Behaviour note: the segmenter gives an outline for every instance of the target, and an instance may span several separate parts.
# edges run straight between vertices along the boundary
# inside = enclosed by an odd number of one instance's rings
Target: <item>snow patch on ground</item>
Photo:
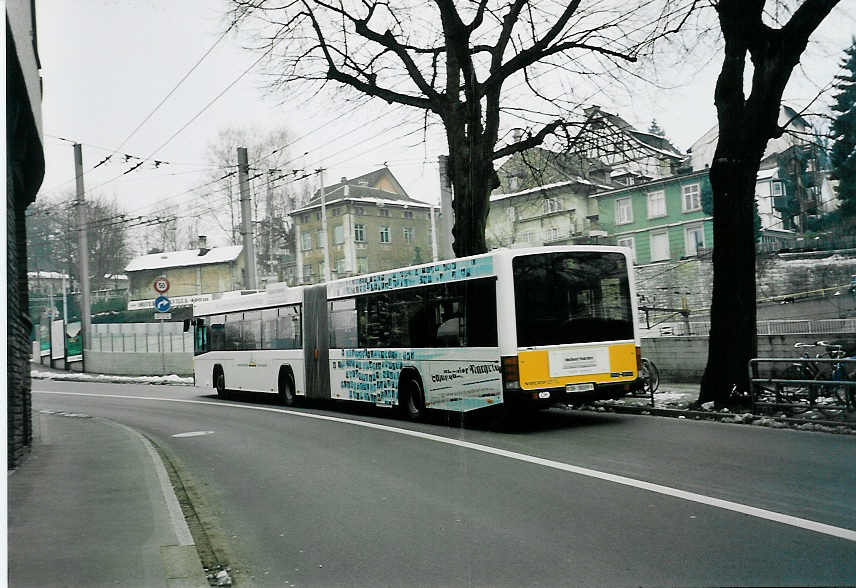
[[[50,372],[31,370],[31,377],[36,379],[86,381],[108,383],[131,383],[161,385],[193,385],[193,377],[182,377],[175,374],[160,376],[126,376],[99,374],[93,374],[73,372]]]

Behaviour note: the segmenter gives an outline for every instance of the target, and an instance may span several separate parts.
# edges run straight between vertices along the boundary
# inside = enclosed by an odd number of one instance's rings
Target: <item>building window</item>
[[[406,219],[413,219],[414,217],[414,215],[412,211],[404,211],[403,216]]]
[[[632,204],[632,199],[629,197],[615,200],[615,221],[616,225],[633,223]]]
[[[302,214],[300,217],[300,222],[303,223],[307,223],[309,219],[309,215],[307,214]]]
[[[411,227],[404,227],[403,230],[403,237],[405,242],[407,243],[411,243],[413,239],[413,228]]]
[[[666,211],[665,192],[661,190],[661,191],[652,192],[647,194],[647,215],[648,219],[666,216]]]
[[[365,225],[361,224],[355,224],[354,228],[354,232],[355,242],[365,242]]]
[[[527,231],[523,233],[521,237],[521,241],[525,243],[532,243],[534,240],[534,232],[532,231]]]
[[[380,243],[390,243],[390,234],[388,226],[380,226]]]
[[[344,241],[344,229],[343,225],[336,225],[334,228],[334,244],[342,244]]]
[[[365,257],[357,257],[357,263],[358,273],[363,274],[368,272],[368,259]]]
[[[559,232],[557,227],[549,227],[545,232],[545,241],[549,242],[550,241],[556,241],[559,237]]]
[[[340,216],[341,214],[341,209],[337,207],[338,208],[334,208],[332,212],[332,216]]]
[[[379,211],[379,216],[384,217],[389,217],[390,215],[389,210],[384,208],[381,208]]]
[[[319,212],[315,212],[315,220],[319,220],[321,219],[321,215],[320,210]]]
[[[346,272],[345,258],[340,258],[335,261],[335,269],[336,273],[340,275]]]
[[[510,206],[506,209],[506,213],[508,221],[508,222],[513,223],[517,221],[517,211],[515,207],[514,206]]]
[[[303,269],[303,274],[304,278],[307,278],[312,276],[312,264],[304,264]]]
[[[657,261],[666,260],[670,258],[669,250],[668,231],[661,231],[659,232],[652,232],[650,235],[651,261]]]
[[[783,182],[775,181],[772,184],[772,196],[780,196],[784,195],[784,187],[782,183]]]
[[[318,248],[323,248],[327,246],[327,239],[325,234],[324,231],[319,230],[317,233],[317,238],[316,240]]]
[[[304,233],[301,235],[302,245],[302,250],[307,251],[312,249],[312,237],[311,233]]]
[[[515,191],[519,190],[520,182],[520,178],[516,176],[511,176],[510,179],[509,184],[510,190]]]
[[[705,248],[704,239],[704,229],[702,225],[694,225],[685,229],[685,250],[687,256],[693,256],[698,255],[700,249]]]
[[[626,247],[632,250],[632,258],[634,262],[636,262],[636,258],[635,241],[633,237],[623,237],[617,239],[617,245],[621,247]]]
[[[548,214],[554,212],[561,211],[561,202],[557,199],[552,198],[544,199],[543,208],[544,214]]]
[[[701,209],[700,194],[700,184],[694,184],[686,185],[682,187],[682,198],[683,212],[693,212]]]
[[[363,207],[355,207],[354,211],[356,216],[363,216],[365,213],[365,211]]]

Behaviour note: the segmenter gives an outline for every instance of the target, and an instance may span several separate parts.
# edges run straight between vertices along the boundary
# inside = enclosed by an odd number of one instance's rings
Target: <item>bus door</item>
[[[330,399],[331,395],[330,390],[330,374],[328,341],[327,295],[326,284],[306,287],[304,293],[303,313],[305,374],[306,395],[310,398]]]

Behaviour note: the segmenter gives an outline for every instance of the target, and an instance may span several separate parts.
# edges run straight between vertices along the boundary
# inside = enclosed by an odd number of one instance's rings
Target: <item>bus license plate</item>
[[[586,392],[594,390],[594,383],[585,383],[583,384],[569,384],[565,386],[566,393]]]

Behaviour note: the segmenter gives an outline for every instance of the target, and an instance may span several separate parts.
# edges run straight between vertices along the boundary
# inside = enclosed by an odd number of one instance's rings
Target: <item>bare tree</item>
[[[78,279],[79,257],[78,227],[76,221],[76,203],[70,196],[55,200],[43,199],[29,208],[27,216],[28,264],[31,271],[52,271],[61,272]],[[99,196],[91,196],[86,200],[87,214],[87,233],[92,289],[107,287],[109,280],[104,276],[122,274],[130,256],[127,240],[128,221],[116,202]]]
[[[435,0],[427,5],[400,1],[299,0],[272,5],[258,0],[232,0],[237,20],[260,22],[258,51],[270,52],[278,74],[274,85],[288,90],[297,80],[321,87],[328,80],[364,95],[423,111],[426,129],[430,120],[439,119],[444,127],[449,155],[449,174],[454,190],[454,248],[458,256],[486,252],[485,231],[490,192],[499,185],[494,161],[554,139],[572,144],[583,118],[570,114],[627,65],[652,51],[656,41],[679,28],[695,5],[695,0],[665,0],[631,3],[573,0],[566,3],[538,2],[531,0],[482,0],[456,3],[450,0]],[[500,147],[501,116],[515,116],[515,127],[528,126],[524,139]]]
[[[748,390],[748,360],[757,355],[754,211],[756,177],[767,141],[785,133],[785,126],[777,124],[783,92],[806,47],[810,36],[836,5],[839,0],[805,0],[799,4],[785,24],[777,28],[766,23],[765,0],[720,0],[714,3],[724,41],[724,61],[716,84],[715,97],[719,127],[719,137],[710,171],[714,205],[714,277],[708,362],[704,373],[698,403],[713,401],[722,404],[735,401],[730,392]],[[744,95],[747,56],[751,59],[753,68],[749,96]]]

